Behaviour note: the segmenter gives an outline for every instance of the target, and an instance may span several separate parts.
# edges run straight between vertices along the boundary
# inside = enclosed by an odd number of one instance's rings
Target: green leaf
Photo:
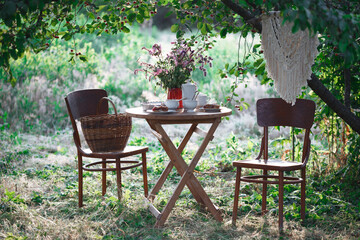
[[[264,63],[261,65],[260,66],[255,72],[256,75],[262,75],[264,73],[265,69],[265,63]]]
[[[246,38],[248,34],[249,31],[247,30],[248,31],[244,30],[246,31],[242,31],[242,33],[241,33],[243,38]]]
[[[187,2],[186,1],[183,5],[183,9],[189,9],[191,7],[191,3]]]
[[[348,44],[348,38],[347,40],[346,35],[342,35],[344,36],[340,39],[339,44],[339,49],[341,52],[345,52]]]
[[[265,60],[261,58],[261,59],[256,60],[254,64],[255,67],[257,67]]]
[[[133,22],[136,18],[136,14],[134,13],[130,13],[128,16],[128,18],[129,22]]]
[[[229,64],[230,63],[226,63],[225,65],[225,69],[228,70]]]
[[[66,41],[68,41],[72,39],[72,35],[70,33],[66,33],[66,34],[62,36],[62,40],[63,39]]]
[[[95,19],[95,15],[91,12],[89,12],[88,15],[91,19]]]
[[[183,37],[184,33],[184,31],[179,30],[178,32],[177,30],[176,37],[177,38]]]
[[[207,23],[206,24],[206,28],[207,32],[211,32],[213,28],[212,25],[211,25]]]
[[[166,13],[165,18],[170,16],[170,15],[174,13],[173,11],[169,11],[168,13],[167,11],[167,15]]]
[[[81,61],[86,62],[88,61],[86,56],[84,55],[80,55],[79,58]]]
[[[18,58],[17,54],[15,49],[11,49],[10,52],[11,57],[15,60],[19,59]]]
[[[221,38],[226,38],[227,32],[227,28],[226,27],[222,29],[221,28],[220,34]]]
[[[51,22],[52,27],[53,26],[56,26],[58,22],[58,21],[55,17]]]
[[[232,74],[230,75],[234,74],[235,70],[234,66],[229,72],[229,74]]]
[[[171,27],[171,32],[175,32],[174,33],[178,31],[179,29],[179,24],[173,24]]]
[[[246,102],[241,103],[244,105],[245,109],[248,109],[250,105],[251,104],[249,104]]]
[[[144,19],[142,15],[138,14],[137,16],[136,14],[136,19],[138,23],[143,23],[144,21]]]
[[[106,5],[100,5],[96,11],[96,12],[100,12],[102,10],[106,7],[108,6]]]
[[[16,16],[17,27],[21,27],[22,24],[20,15],[18,13]]]
[[[248,5],[246,1],[244,0],[239,0],[239,5],[243,6],[244,7],[248,7]]]
[[[300,28],[300,20],[299,19],[295,19],[292,29],[292,33],[296,33]]]
[[[125,26],[124,27],[123,25],[122,30],[124,33],[129,33],[130,31],[130,29]]]
[[[162,5],[163,6],[167,5],[169,1],[167,0],[161,0],[157,3],[161,6]]]
[[[208,34],[207,33],[206,23],[205,25],[204,23],[201,29],[201,33],[204,35]]]

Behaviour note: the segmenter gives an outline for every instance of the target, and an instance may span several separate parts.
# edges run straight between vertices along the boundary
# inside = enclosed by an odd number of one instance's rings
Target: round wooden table
[[[170,161],[152,190],[147,199],[149,203],[149,208],[152,213],[157,219],[155,226],[160,227],[164,224],[183,189],[186,184],[197,202],[206,207],[211,213],[217,221],[222,221],[221,212],[215,207],[195,176],[192,174],[195,168],[209,142],[213,139],[213,135],[220,123],[222,117],[231,115],[232,110],[227,108],[222,107],[219,112],[185,112],[182,110],[175,112],[166,112],[162,113],[146,112],[141,108],[133,108],[125,110],[131,117],[138,118],[142,118],[146,120],[151,128],[154,135],[156,136],[169,157]],[[174,166],[178,172],[182,177],[175,190],[164,209],[161,212],[152,205],[152,202]],[[189,129],[178,148],[177,149],[162,126],[164,124],[191,124]],[[188,166],[181,154],[189,140],[194,132],[205,138]],[[200,124],[211,124],[207,133],[197,126]]]

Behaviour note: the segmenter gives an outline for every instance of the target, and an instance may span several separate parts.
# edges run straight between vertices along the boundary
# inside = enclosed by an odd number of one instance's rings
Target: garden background
[[[87,88],[102,88],[106,90],[120,112],[124,112],[126,108],[140,106],[141,102],[158,98],[165,100],[165,92],[141,75],[134,75],[138,58],[144,55],[143,47],[149,47],[158,42],[166,49],[176,37],[168,28],[163,29],[150,24],[134,25],[129,34],[95,36],[84,34],[75,39],[78,51],[87,57],[87,61],[68,62],[73,44],[56,38],[47,50],[38,53],[26,52],[24,57],[11,63],[13,74],[17,81],[14,87],[8,83],[5,71],[0,72],[0,134],[0,238],[11,239],[196,239],[236,239],[243,238],[266,239],[270,238],[313,239],[335,238],[340,239],[356,239],[360,237],[360,191],[357,184],[346,179],[346,161],[350,153],[347,145],[349,128],[331,113],[327,118],[319,114],[312,131],[312,141],[311,158],[308,165],[307,200],[307,217],[305,223],[300,223],[300,186],[286,185],[284,198],[285,228],[283,235],[279,235],[277,227],[277,187],[271,186],[268,190],[268,203],[269,213],[261,218],[261,185],[241,185],[241,210],[236,227],[230,225],[234,191],[235,172],[231,162],[257,156],[260,143],[261,129],[256,125],[255,106],[256,100],[263,97],[277,97],[271,83],[264,85],[254,72],[248,72],[234,91],[241,99],[242,112],[234,107],[237,103],[230,97],[234,78],[221,76],[229,69],[223,64],[244,55],[245,47],[239,48],[239,34],[228,35],[226,39],[218,38],[208,53],[214,60],[207,77],[203,77],[201,72],[194,72],[193,77],[200,91],[208,95],[211,101],[233,108],[233,115],[222,122],[196,169],[196,174],[213,202],[223,211],[224,223],[217,223],[206,210],[200,209],[187,187],[181,195],[165,226],[159,229],[154,228],[155,219],[146,208],[142,199],[142,185],[140,169],[124,172],[123,200],[119,202],[116,196],[115,174],[109,174],[107,180],[109,189],[105,197],[101,197],[100,174],[85,173],[84,185],[85,193],[84,198],[86,206],[80,210],[77,206],[77,170],[76,151],[72,138],[72,131],[64,100],[65,95],[73,90]],[[152,135],[145,121],[134,119],[129,145],[149,145],[148,164],[149,188],[154,185],[168,160],[158,141]],[[284,158],[290,157],[291,143],[284,138],[290,134],[282,129],[275,131],[271,145],[274,155]],[[174,170],[156,199],[155,206],[164,207],[180,178]],[[184,153],[186,162],[192,157],[199,139],[194,138]],[[177,144],[185,133],[181,128],[168,129]],[[247,44],[253,46],[259,43],[259,35],[247,37]],[[311,90],[304,90],[302,97],[319,101]],[[247,60],[256,64],[256,56]],[[296,143],[295,150],[301,147]]]

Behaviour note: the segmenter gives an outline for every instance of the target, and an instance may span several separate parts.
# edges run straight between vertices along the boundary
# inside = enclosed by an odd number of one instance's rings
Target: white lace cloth
[[[307,85],[307,79],[310,79],[311,73],[311,67],[317,54],[318,54],[317,47],[319,43],[317,36],[311,37],[310,38],[308,30],[302,31],[300,30],[293,34],[291,30],[293,25],[293,23],[287,21],[282,25],[283,20],[279,12],[271,12],[271,13],[262,17],[262,43],[268,76],[274,80],[275,89],[279,94],[282,99],[289,103],[295,104],[296,98],[301,92],[301,88]]]

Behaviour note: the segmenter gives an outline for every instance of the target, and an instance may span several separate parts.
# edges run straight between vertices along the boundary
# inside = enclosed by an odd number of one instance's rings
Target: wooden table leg
[[[171,158],[172,153],[170,153],[166,150],[168,145],[171,144],[176,149],[172,142],[160,124],[147,120],[149,125],[153,130],[154,135],[158,138],[159,142],[160,142],[167,153],[170,159],[170,161],[167,167],[164,171],[162,175],[155,186],[154,189],[151,194],[155,195],[148,200],[153,200],[156,194],[160,189],[165,181],[173,166],[174,166],[174,162]],[[203,200],[195,190],[195,188],[191,182],[187,183],[189,189],[192,193],[195,199],[199,204],[204,205],[205,205]],[[191,130],[192,131],[196,128],[197,124],[194,124],[189,130],[184,139],[183,142],[187,143],[192,134]],[[179,174],[182,176],[185,170],[184,170],[187,166],[184,160],[184,163],[186,167],[179,169],[179,166],[175,166]],[[157,132],[157,130],[156,126],[158,126],[162,129],[162,133],[166,135],[165,139],[161,134]],[[180,152],[180,156],[182,160],[181,153],[185,146],[186,145],[181,143],[179,148]],[[178,152],[178,150],[176,150],[172,152]]]
[[[187,185],[194,196],[194,197],[198,194],[206,206],[213,215],[217,221],[222,221],[221,215],[217,208],[215,207],[202,187],[196,178],[193,174],[193,170],[194,170],[198,162],[210,140],[212,139],[213,135],[221,120],[220,119],[215,119],[202,143],[190,164],[188,166],[182,157],[180,152],[178,151],[161,125],[155,122],[149,121],[150,126],[162,137],[158,139],[167,153],[170,159],[178,171],[182,178],[169,201],[160,215],[157,221],[156,226],[162,226],[168,217],[177,200],[185,185]]]
[[[156,195],[159,191],[163,185],[167,177],[170,173],[174,165],[171,160],[170,160],[167,166],[163,172],[161,176],[158,180],[151,192],[148,199],[151,201],[153,201]],[[188,131],[184,138],[180,144],[178,151],[181,152],[183,151],[185,147],[195,130],[198,124],[192,124],[192,125]],[[200,196],[197,201],[202,204],[204,204],[201,199]]]

